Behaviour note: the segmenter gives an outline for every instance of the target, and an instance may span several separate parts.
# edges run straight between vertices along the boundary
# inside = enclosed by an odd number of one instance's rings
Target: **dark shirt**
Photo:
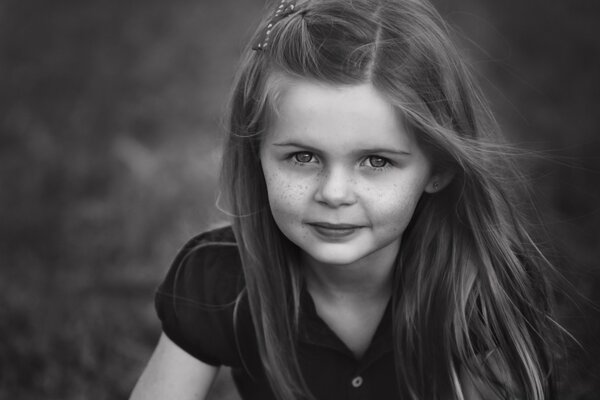
[[[229,366],[241,397],[245,400],[264,400],[275,399],[264,372],[258,352],[257,344],[246,296],[242,296],[238,306],[237,317],[234,323],[234,311],[237,299],[244,287],[244,282],[240,258],[231,228],[227,227],[204,233],[190,240],[179,253],[173,263],[164,281],[158,288],[155,299],[156,308],[165,334],[181,348],[200,361],[215,366]],[[313,395],[319,400],[364,399],[398,399],[392,348],[391,311],[389,303],[368,349],[360,359],[356,359],[350,350],[317,314],[313,300],[304,286],[300,296],[300,330],[298,340],[298,357],[302,373]]]

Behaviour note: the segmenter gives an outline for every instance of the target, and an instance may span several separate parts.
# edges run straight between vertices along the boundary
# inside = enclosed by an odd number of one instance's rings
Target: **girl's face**
[[[358,263],[387,262],[392,263],[398,251],[402,235],[413,214],[416,204],[424,191],[433,191],[430,162],[402,123],[396,111],[372,85],[331,86],[305,81],[295,81],[285,87],[279,96],[277,112],[261,144],[260,157],[267,187],[270,206],[275,221],[282,232],[301,249],[309,262],[332,265],[348,265]]]

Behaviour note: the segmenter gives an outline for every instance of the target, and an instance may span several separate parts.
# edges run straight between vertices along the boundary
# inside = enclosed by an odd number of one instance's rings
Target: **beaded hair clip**
[[[262,34],[259,36],[257,41],[252,48],[253,50],[257,51],[261,51],[268,47],[270,40],[270,35],[272,31],[273,26],[279,21],[285,18],[294,12],[296,7],[296,0],[281,0],[280,4],[269,21],[267,25]]]

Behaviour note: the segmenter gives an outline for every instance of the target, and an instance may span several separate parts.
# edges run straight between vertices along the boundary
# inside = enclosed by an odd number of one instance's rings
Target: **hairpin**
[[[269,21],[266,27],[263,32],[259,37],[252,49],[256,51],[261,51],[268,47],[270,40],[270,35],[272,31],[273,26],[279,21],[283,19],[291,14],[295,11],[296,5],[296,0],[281,0],[280,4]]]

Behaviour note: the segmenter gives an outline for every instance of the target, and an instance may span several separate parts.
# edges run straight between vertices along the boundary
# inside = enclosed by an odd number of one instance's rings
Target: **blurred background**
[[[193,234],[226,220],[215,205],[223,113],[239,53],[263,10],[263,0],[174,0],[170,1],[64,0],[0,0],[0,399],[126,399],[161,332],[153,307],[153,293],[179,247]],[[600,2],[585,0],[437,0],[440,10],[456,27],[478,71],[506,134],[519,146],[552,155],[547,159],[536,158],[523,165],[534,184],[534,201],[547,228],[547,245],[553,249],[560,269],[576,289],[575,295],[559,295],[561,321],[577,338],[564,362],[566,375],[560,399],[577,400],[600,398],[600,76]],[[225,373],[219,377],[212,399],[237,399]]]

